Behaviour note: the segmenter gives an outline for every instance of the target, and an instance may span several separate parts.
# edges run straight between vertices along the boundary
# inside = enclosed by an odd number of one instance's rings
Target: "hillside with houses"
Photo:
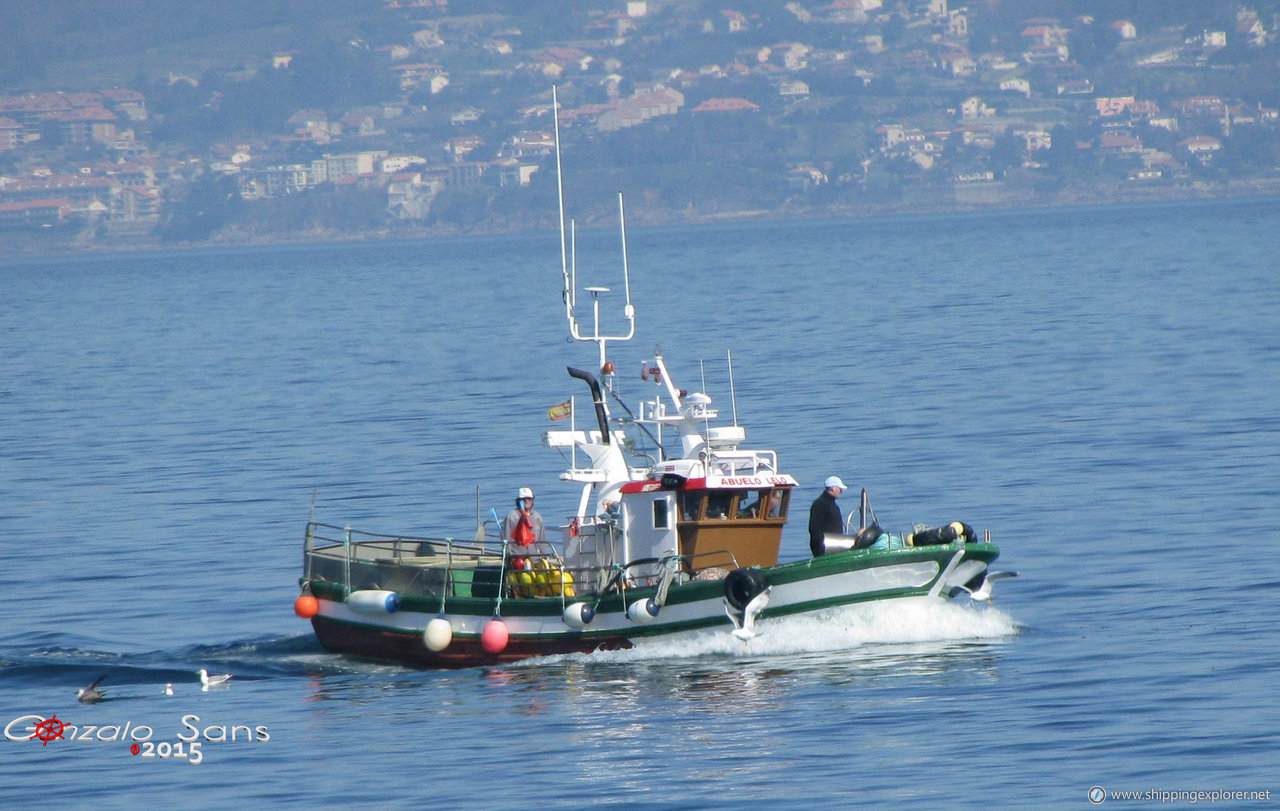
[[[102,19],[56,19],[45,9],[0,63],[0,243],[21,249],[312,239],[549,227],[556,215],[551,88],[557,86],[567,178],[582,221],[611,216],[616,190],[628,192],[630,218],[647,223],[1155,200],[1280,192],[1280,2],[1055,2],[836,0],[832,2],[623,0],[538,3],[429,0],[341,0],[303,5],[265,1],[230,22],[177,20],[168,29],[135,21],[113,32]],[[185,5],[153,0],[174,15],[197,14]]]

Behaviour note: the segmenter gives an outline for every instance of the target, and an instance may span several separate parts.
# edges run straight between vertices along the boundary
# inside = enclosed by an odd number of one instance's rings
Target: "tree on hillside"
[[[996,138],[994,146],[989,150],[986,156],[987,164],[999,177],[1009,170],[1020,167],[1026,151],[1026,142],[1022,136],[1015,134],[1009,129],[1005,133]]]
[[[164,242],[193,242],[206,240],[214,233],[236,218],[244,209],[244,203],[235,180],[227,176],[204,175],[189,186],[185,196],[171,203],[167,219],[156,231]]]

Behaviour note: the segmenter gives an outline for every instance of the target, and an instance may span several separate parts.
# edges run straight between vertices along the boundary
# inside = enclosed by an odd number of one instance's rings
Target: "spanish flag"
[[[548,416],[550,420],[555,421],[566,419],[571,415],[572,409],[571,401],[566,401],[552,407],[548,411]]]

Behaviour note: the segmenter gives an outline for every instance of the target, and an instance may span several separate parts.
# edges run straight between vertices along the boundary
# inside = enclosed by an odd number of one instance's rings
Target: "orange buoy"
[[[295,614],[299,617],[305,619],[309,619],[315,616],[318,612],[318,600],[313,595],[307,594],[302,594],[295,600],[294,607]]]
[[[499,617],[495,616],[485,626],[482,632],[480,642],[485,651],[495,655],[505,649],[509,640],[509,633],[506,625]]]

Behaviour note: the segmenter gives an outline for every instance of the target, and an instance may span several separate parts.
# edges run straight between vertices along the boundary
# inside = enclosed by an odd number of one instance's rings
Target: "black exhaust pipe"
[[[596,415],[602,438],[602,444],[610,445],[610,434],[607,423],[607,418],[602,390],[595,376],[588,372],[572,367],[566,367],[570,376],[582,380],[587,383],[590,388]]]

